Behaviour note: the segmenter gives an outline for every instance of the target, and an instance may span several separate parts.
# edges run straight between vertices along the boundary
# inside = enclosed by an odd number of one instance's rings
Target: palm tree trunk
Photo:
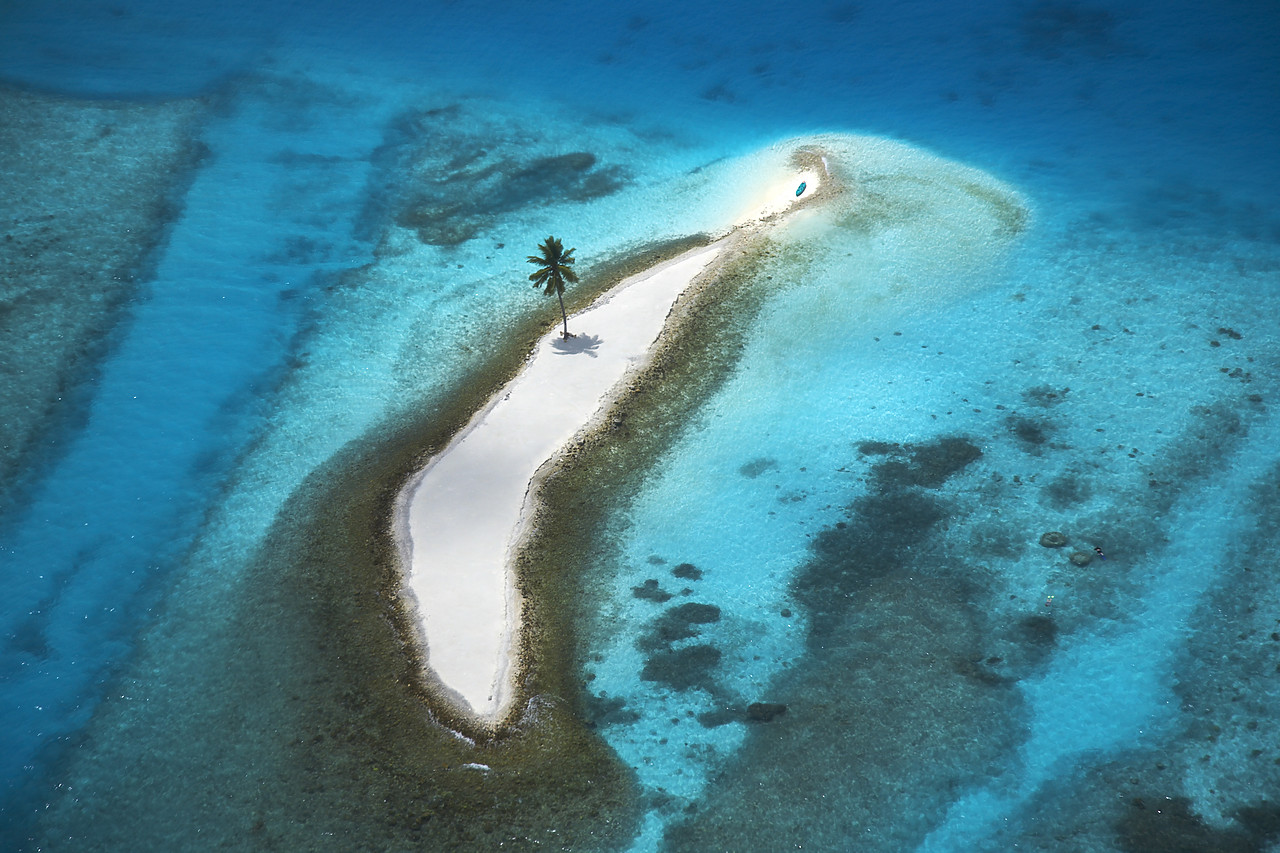
[[[557,289],[557,295],[562,313],[563,327],[563,339],[567,340],[570,337],[567,326],[567,316],[564,305],[562,292]]]

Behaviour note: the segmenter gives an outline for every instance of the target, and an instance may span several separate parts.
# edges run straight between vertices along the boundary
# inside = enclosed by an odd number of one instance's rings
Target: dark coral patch
[[[1092,488],[1086,480],[1074,474],[1067,473],[1056,478],[1046,485],[1044,491],[1044,498],[1050,507],[1060,510],[1066,509],[1076,504],[1085,502],[1092,497]]]
[[[687,603],[669,609],[662,618],[667,621],[692,624],[707,624],[719,621],[721,616],[720,608],[716,606],[702,603]]]
[[[915,484],[928,488],[939,488],[945,481],[982,456],[982,450],[967,439],[960,437],[942,438],[934,443],[913,448],[912,457]]]
[[[820,531],[812,546],[815,556],[793,582],[793,592],[810,612],[810,644],[823,645],[830,631],[842,621],[857,592],[902,568],[911,559],[912,547],[925,539],[946,514],[946,504],[926,490],[933,490],[981,456],[981,449],[963,437],[944,438],[927,445],[905,446],[877,443],[876,452],[890,457],[872,466],[875,490],[855,501],[849,508],[850,520]]]
[[[659,650],[677,641],[694,637],[700,633],[696,625],[708,624],[719,621],[721,613],[717,606],[691,602],[670,608],[654,620],[649,629],[637,642],[637,647],[645,651]]]
[[[703,572],[691,563],[681,563],[672,569],[672,575],[678,578],[692,580],[697,580],[701,579]]]
[[[1058,405],[1065,400],[1070,390],[1069,386],[1057,390],[1046,384],[1026,389],[1023,393],[1024,400],[1030,404],[1046,408]]]
[[[1021,442],[1031,448],[1039,447],[1047,442],[1050,428],[1045,421],[1019,416],[1010,416],[1005,423],[1011,433]]]
[[[1211,827],[1193,812],[1187,797],[1133,797],[1129,808],[1118,822],[1116,829],[1120,848],[1127,853],[1262,853],[1280,833],[1280,807],[1265,800],[1257,806],[1241,809],[1237,816],[1239,827]]]
[[[787,705],[782,703],[756,702],[750,704],[747,709],[747,720],[753,722],[769,722],[787,711]]]
[[[1058,626],[1052,617],[1039,614],[1032,614],[1019,621],[1017,627],[1017,634],[1020,639],[1027,643],[1037,646],[1051,646],[1056,645],[1058,630]]]
[[[711,645],[694,645],[675,650],[667,649],[657,651],[648,658],[641,672],[641,680],[662,683],[677,691],[701,688],[710,692],[714,689],[715,670],[723,656],[720,650]]]
[[[857,449],[860,454],[867,455],[886,455],[899,452],[902,450],[901,444],[870,440],[862,442],[857,445]]]
[[[636,640],[636,647],[648,655],[641,676],[642,680],[663,683],[676,690],[685,690],[696,686],[714,693],[714,670],[722,655],[718,649],[706,644],[674,648],[675,643],[699,636],[699,626],[719,621],[721,617],[720,607],[702,603],[690,602],[669,608],[660,616],[654,619],[648,630]]]
[[[1003,686],[1012,683],[1013,679],[995,672],[989,665],[980,659],[976,661],[970,657],[959,656],[952,658],[952,667],[956,673],[978,684],[988,687],[994,687]]]
[[[487,140],[475,134],[462,107],[409,112],[389,126],[386,141],[374,155],[376,193],[362,216],[362,229],[373,230],[389,219],[404,228],[413,229],[423,243],[446,246],[458,245],[479,235],[506,213],[550,203],[589,201],[618,192],[628,181],[627,171],[618,165],[602,165],[595,154],[585,151],[521,159],[497,154]]]
[[[667,592],[660,587],[658,580],[654,579],[647,579],[641,586],[633,587],[632,592],[634,597],[659,603],[663,603],[669,600],[673,597],[671,593]]]
[[[594,727],[634,723],[640,719],[640,713],[626,707],[626,701],[619,697],[600,696],[588,694],[585,700],[585,711],[584,718],[588,725]]]
[[[949,478],[983,455],[981,449],[964,437],[949,437],[924,445],[908,445],[897,451],[885,451],[892,457],[873,466],[873,474],[880,489],[913,487],[938,488]]]
[[[843,527],[835,527],[819,532],[813,547],[818,556],[823,560],[840,563],[872,578],[882,573],[876,567],[887,568],[898,562],[898,553],[921,536],[944,515],[942,508],[935,498],[911,490],[878,495],[857,502],[854,507],[855,519]],[[830,591],[851,592],[856,586],[840,583]]]

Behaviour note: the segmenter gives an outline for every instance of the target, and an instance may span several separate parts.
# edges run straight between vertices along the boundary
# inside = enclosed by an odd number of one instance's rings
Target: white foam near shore
[[[490,725],[501,721],[509,711],[520,610],[510,559],[519,537],[532,482],[537,471],[598,416],[655,343],[677,299],[726,248],[727,237],[628,278],[586,310],[570,319],[574,337],[564,341],[557,329],[540,340],[521,372],[486,405],[443,451],[433,458],[401,493],[396,534],[407,571],[406,588],[416,602],[429,677],[459,709]],[[812,196],[824,176],[819,172],[787,170],[762,185],[737,221],[738,226],[759,223]],[[807,185],[803,193],[795,192],[802,181]]]

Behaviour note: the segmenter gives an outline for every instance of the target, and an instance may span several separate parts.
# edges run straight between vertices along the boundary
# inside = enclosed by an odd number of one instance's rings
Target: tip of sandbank
[[[732,224],[734,230],[774,224],[783,217],[830,198],[837,193],[841,183],[831,169],[828,154],[818,141],[800,139],[784,147],[787,159],[768,168],[772,175],[749,198]]]

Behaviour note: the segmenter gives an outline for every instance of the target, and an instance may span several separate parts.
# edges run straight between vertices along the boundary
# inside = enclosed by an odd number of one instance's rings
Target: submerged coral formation
[[[203,107],[193,99],[143,104],[83,101],[0,88],[0,209],[4,210],[0,243],[0,419],[5,425],[5,440],[0,445],[0,513],[13,501],[20,469],[28,480],[46,465],[70,425],[62,419],[81,404],[100,359],[106,355],[129,302],[139,298],[203,149],[194,138]]]

